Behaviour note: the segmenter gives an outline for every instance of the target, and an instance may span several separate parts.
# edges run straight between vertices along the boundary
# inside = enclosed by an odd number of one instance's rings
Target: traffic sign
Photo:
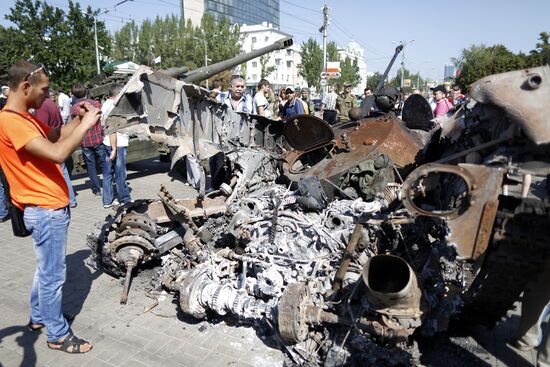
[[[322,79],[326,78],[327,73],[323,71],[320,73],[321,80]]]
[[[320,83],[321,86],[325,86],[327,84],[327,80],[326,79],[322,79],[321,78]]]

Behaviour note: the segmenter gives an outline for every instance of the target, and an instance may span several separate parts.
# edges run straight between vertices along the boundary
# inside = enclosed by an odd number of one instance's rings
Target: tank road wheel
[[[278,318],[279,332],[284,342],[290,345],[303,341],[307,338],[309,327],[306,321],[305,306],[310,298],[307,286],[303,283],[292,283],[287,286],[283,293],[278,305]]]
[[[89,234],[87,238],[88,245],[92,251],[92,256],[105,272],[116,277],[122,277],[126,274],[124,265],[119,263],[117,259],[117,252],[118,248],[126,244],[131,245],[135,244],[144,249],[144,253],[147,255],[144,259],[145,261],[154,250],[152,243],[157,236],[157,227],[155,221],[147,215],[133,212],[128,212],[122,206],[116,216],[109,215],[106,219],[105,223],[100,227],[96,228],[94,232]],[[134,203],[137,206],[143,203]]]

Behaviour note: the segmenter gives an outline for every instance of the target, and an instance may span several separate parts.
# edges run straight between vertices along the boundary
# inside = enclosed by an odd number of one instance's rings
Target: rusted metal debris
[[[428,132],[411,131],[394,115],[365,118],[335,128],[311,116],[297,116],[283,123],[245,114],[237,114],[209,99],[201,88],[142,69],[131,80],[115,106],[111,129],[134,125],[131,129],[174,146],[176,159],[191,153],[203,161],[219,151],[229,159],[231,175],[221,190],[199,199],[176,199],[163,187],[158,200],[140,200],[122,207],[87,239],[98,261],[109,274],[127,277],[144,263],[157,264],[158,270],[152,281],[152,290],[173,292],[183,312],[199,319],[213,313],[242,321],[254,320],[257,328],[276,326],[281,347],[294,363],[302,365],[418,365],[422,354],[411,335],[429,336],[448,328],[450,320],[462,317],[470,321],[496,322],[518,297],[530,278],[548,263],[550,232],[548,190],[543,186],[550,169],[550,156],[545,136],[546,116],[530,105],[543,106],[550,95],[547,86],[548,66],[486,78],[473,85],[472,99],[439,128]],[[507,85],[519,90],[515,98],[508,98]],[[537,229],[524,228],[534,222]],[[417,120],[417,126],[430,126]]]

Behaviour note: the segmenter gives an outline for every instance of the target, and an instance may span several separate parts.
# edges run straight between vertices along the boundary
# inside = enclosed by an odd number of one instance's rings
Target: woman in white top
[[[258,115],[263,116],[267,118],[271,118],[272,113],[269,107],[269,103],[265,95],[269,92],[270,87],[270,83],[265,79],[261,79],[258,84],[256,93],[253,100],[255,109]]]

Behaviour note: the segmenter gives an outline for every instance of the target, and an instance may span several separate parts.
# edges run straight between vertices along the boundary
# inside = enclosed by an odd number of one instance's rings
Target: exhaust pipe
[[[363,268],[362,279],[367,288],[366,296],[369,303],[377,312],[386,314],[390,316],[417,317],[421,316],[420,303],[421,293],[415,273],[405,260],[397,256],[384,254],[386,255],[377,255],[369,259]]]

